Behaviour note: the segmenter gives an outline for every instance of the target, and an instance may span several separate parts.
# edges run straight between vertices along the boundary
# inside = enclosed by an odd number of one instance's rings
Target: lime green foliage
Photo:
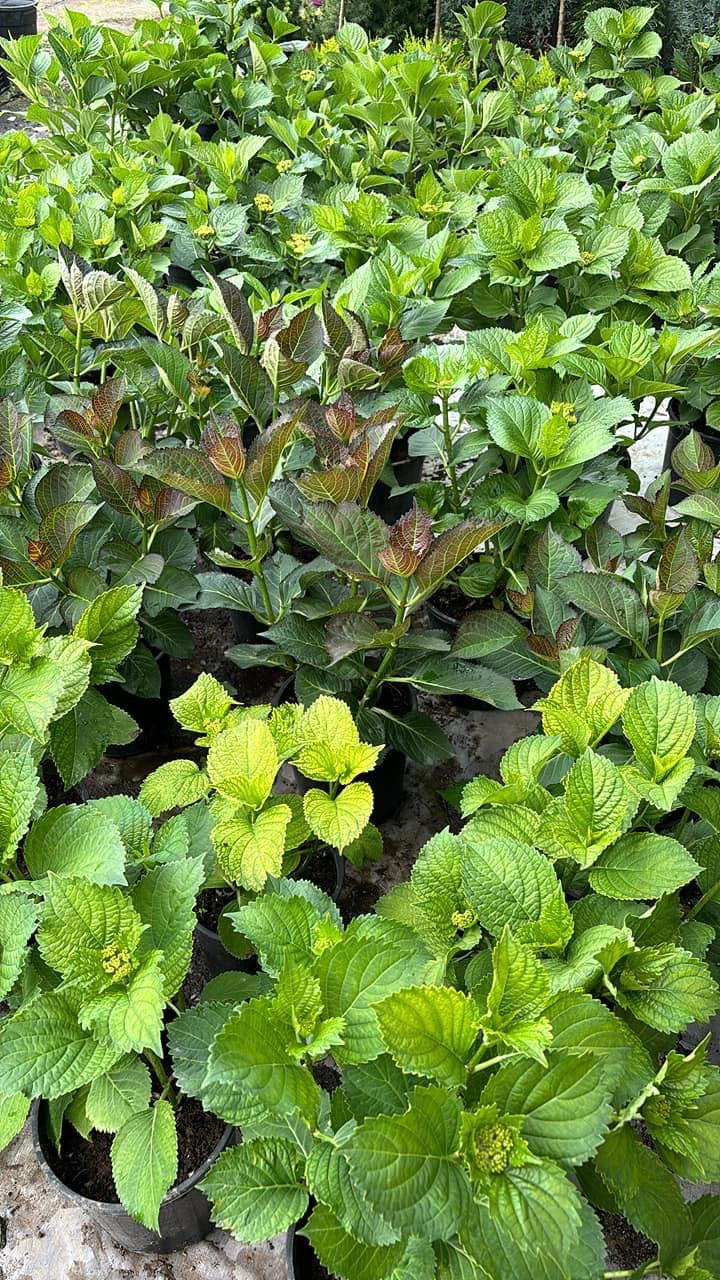
[[[202,769],[190,761],[172,761],[153,772],[143,783],[140,799],[155,815],[202,800],[209,813],[219,876],[239,889],[254,892],[262,890],[268,879],[292,871],[304,857],[323,845],[333,847],[361,865],[366,856],[379,856],[382,847],[375,829],[369,824],[373,803],[372,786],[358,778],[374,768],[381,748],[362,741],[348,706],[339,699],[322,695],[307,708],[297,705],[238,707],[213,676],[205,675],[171,705],[180,724],[199,734],[198,742],[208,747],[206,765]],[[303,797],[274,790],[279,770],[284,763],[292,763],[305,778],[322,783],[325,788],[311,787]]]
[[[22,1125],[33,1097],[52,1104],[53,1129],[60,1140],[63,1123],[73,1125],[86,1138],[95,1130],[113,1134],[112,1163],[117,1193],[130,1215],[157,1231],[160,1202],[176,1178],[177,1146],[174,1108],[179,1098],[163,1066],[165,1020],[171,1002],[177,1000],[191,961],[196,918],[194,901],[207,876],[203,858],[192,848],[187,816],[177,815],[154,831],[152,815],[140,802],[124,795],[53,808],[30,823],[22,851],[28,876],[24,881],[14,860],[7,862],[0,902],[0,991],[11,1009],[0,1027],[0,1092],[5,1120],[0,1136],[6,1145]],[[19,830],[30,821],[21,785],[4,795],[7,830]]]

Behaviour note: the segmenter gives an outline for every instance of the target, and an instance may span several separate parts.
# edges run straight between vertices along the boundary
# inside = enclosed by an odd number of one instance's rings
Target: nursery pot
[[[212,978],[228,971],[241,971],[253,973],[258,971],[257,956],[253,953],[243,957],[236,956],[227,950],[217,932],[198,922],[195,931],[195,936],[198,947]],[[327,854],[332,859],[334,875],[333,886],[327,891],[333,900],[337,903],[343,888],[345,877],[345,860],[335,849],[328,849]],[[302,866],[294,873],[302,878]]]
[[[366,781],[373,791],[374,801],[371,817],[374,823],[381,823],[393,817],[402,803],[404,780],[408,757],[396,748],[386,748],[374,770],[370,773],[358,776],[357,781]],[[417,710],[417,699],[414,689],[402,684],[397,689],[405,703],[404,714]],[[276,706],[293,699],[294,676],[291,676],[280,688],[274,697]],[[302,793],[313,787],[324,785],[305,778],[291,765],[296,784]]]
[[[167,741],[171,720],[169,705],[170,689],[170,661],[167,654],[158,654],[157,659],[161,681],[161,694],[159,698],[143,698],[127,690],[122,684],[113,681],[100,687],[100,691],[111,704],[127,712],[138,723],[140,731],[136,738],[126,746],[109,746],[106,753],[110,757],[121,758],[138,755],[154,750]]]
[[[27,35],[33,35],[37,33],[37,5],[35,0],[0,0],[0,39],[14,39]],[[0,68],[0,91],[6,88],[9,84],[9,79],[6,73]]]
[[[86,1213],[98,1227],[106,1231],[118,1244],[134,1253],[167,1254],[205,1238],[212,1229],[210,1204],[198,1186],[222,1151],[236,1140],[236,1132],[232,1126],[227,1126],[216,1146],[202,1165],[187,1179],[169,1191],[161,1204],[159,1217],[160,1231],[159,1235],[133,1220],[120,1203],[101,1202],[89,1199],[65,1184],[52,1168],[48,1157],[53,1146],[48,1127],[47,1103],[35,1101],[32,1111],[32,1132],[35,1155],[46,1177],[55,1190]]]
[[[706,427],[704,416],[692,422],[684,424],[679,423],[680,414],[677,401],[671,400],[669,404],[669,425],[663,465],[663,471],[671,468],[671,455],[676,446],[693,430],[699,434],[705,444],[709,446],[717,459],[720,442],[720,433]],[[670,502],[673,504],[680,501],[687,495],[678,490],[672,489],[670,493]]]
[[[287,1280],[315,1280],[318,1274],[316,1257],[306,1237],[299,1233],[306,1219],[302,1221],[292,1226],[286,1234],[285,1254],[286,1260]]]

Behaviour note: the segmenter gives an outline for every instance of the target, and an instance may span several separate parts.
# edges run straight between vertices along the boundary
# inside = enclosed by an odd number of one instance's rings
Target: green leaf
[[[326,1017],[342,1017],[344,1021],[343,1045],[333,1052],[342,1064],[368,1061],[385,1051],[373,1006],[396,990],[426,980],[430,959],[428,953],[410,929],[401,924],[372,917],[359,917],[350,924],[340,944],[322,953],[316,963]]]
[[[68,980],[76,980],[95,991],[111,985],[115,980],[112,961],[118,952],[127,951],[127,971],[142,934],[142,923],[127,895],[119,887],[93,884],[84,879],[50,875],[38,938],[39,950],[46,963]]]
[[[343,1150],[355,1181],[373,1209],[402,1234],[433,1240],[454,1235],[465,1221],[471,1202],[470,1187],[467,1175],[457,1160],[460,1117],[460,1104],[441,1088],[418,1088],[411,1093],[409,1109],[402,1115],[367,1118],[344,1143]]]
[[[647,833],[636,833],[625,836],[599,856],[589,875],[591,887],[597,892],[615,899],[655,899],[672,892],[691,881],[701,869],[682,844],[672,838]]]
[[[250,890],[259,891],[263,889],[269,876],[281,875],[286,843],[286,833],[292,817],[290,806],[283,803],[276,803],[257,813],[239,811],[231,819],[218,821],[213,828],[212,837],[220,866],[229,881]]]
[[[305,818],[312,831],[319,839],[341,851],[358,838],[370,819],[374,801],[372,790],[366,782],[353,782],[339,792],[335,798],[331,798],[327,793],[318,789],[311,789],[304,794],[303,809]]]
[[[213,741],[208,752],[207,769],[211,782],[221,794],[237,800],[253,809],[260,809],[270,795],[279,765],[277,753],[272,733],[265,722],[252,718],[246,718],[224,731]]]
[[[276,1017],[263,1000],[252,1000],[234,1013],[215,1037],[210,1054],[207,1079],[208,1084],[228,1084],[241,1090],[273,1115],[288,1116],[296,1112],[310,1124],[315,1125],[320,1099],[320,1090],[308,1070],[299,1065],[292,1054],[286,1024]]]
[[[120,1199],[129,1215],[152,1231],[159,1232],[159,1214],[161,1203],[177,1176],[178,1150],[175,1116],[169,1103],[161,1098],[154,1106],[131,1117],[117,1133],[112,1143],[111,1156],[114,1182]]]
[[[293,533],[333,563],[338,569],[355,577],[384,581],[388,576],[379,559],[379,552],[387,546],[388,531],[381,519],[372,512],[351,503],[332,504],[327,502],[317,503],[304,501],[293,487],[288,495],[288,485],[274,485],[271,496],[272,504]]]
[[[302,1217],[308,1204],[308,1193],[302,1182],[302,1160],[296,1148],[289,1143],[270,1138],[245,1143],[223,1151],[200,1185],[213,1204],[213,1221],[219,1226],[231,1231],[235,1238],[248,1243],[261,1242],[288,1228]]]
[[[602,851],[627,829],[638,806],[638,797],[626,782],[621,772],[610,760],[588,749],[579,758],[564,780],[565,794],[563,800],[549,804],[541,816],[540,827],[535,839],[538,845],[556,858],[572,857],[583,867],[590,866]]]
[[[117,826],[99,810],[80,805],[60,805],[49,810],[34,824],[25,841],[23,856],[32,877],[38,880],[50,872],[59,877],[81,877],[96,884],[125,884],[126,851]]]
[[[40,994],[14,1015],[3,1020],[0,1030],[0,1092],[9,1096],[17,1092],[50,1100],[78,1089],[111,1068],[121,1055],[113,1045],[101,1044],[79,1025],[77,1016],[79,997],[73,992],[51,991]]]
[[[139,627],[136,619],[142,600],[143,590],[141,586],[128,585],[115,587],[103,593],[90,603],[79,619],[74,629],[73,635],[94,642],[91,652],[93,683],[101,684],[117,678],[117,668],[135,647],[139,634]]]
[[[636,643],[641,647],[647,643],[649,627],[648,615],[635,588],[625,579],[603,571],[592,572],[576,572],[568,575],[557,585],[557,591],[563,600],[610,627],[614,632]]]
[[[8,728],[44,744],[48,728],[55,713],[62,691],[62,684],[55,662],[49,658],[41,657],[32,660],[31,665],[6,668],[3,675],[0,667],[0,733]]]
[[[568,1258],[576,1259],[583,1216],[584,1204],[577,1190],[562,1171],[551,1163],[544,1161],[507,1170],[504,1176],[493,1178],[489,1185],[487,1200],[478,1202],[476,1215],[460,1238],[470,1256],[491,1280],[569,1280]]]
[[[517,1061],[502,1065],[481,1094],[483,1104],[496,1104],[501,1113],[524,1116],[522,1134],[534,1154],[551,1159],[565,1167],[579,1165],[592,1156],[599,1147],[612,1115],[610,1082],[604,1064],[596,1054],[588,1053],[563,1055],[551,1053],[546,1067],[536,1062]]]
[[[559,735],[563,750],[574,756],[580,756],[589,745],[595,748],[620,716],[629,696],[629,691],[621,689],[617,676],[587,655],[583,656],[567,669],[546,697],[535,704],[535,709],[541,713],[545,735]]]
[[[321,694],[304,712],[299,728],[300,748],[294,755],[293,763],[305,777],[319,781],[350,783],[357,775],[371,770],[376,762],[381,748],[360,741],[359,734],[349,707],[339,699]]]
[[[223,375],[242,408],[255,422],[261,430],[266,427],[272,414],[274,395],[272,383],[259,361],[253,356],[245,355],[227,343],[220,341],[220,346],[223,358],[221,367]]]
[[[21,1093],[17,1093],[9,1097],[4,1095],[0,1100],[0,1150],[4,1149],[20,1132],[24,1126],[29,1114],[31,1104],[30,1099]]]
[[[14,749],[0,752],[0,863],[4,863],[13,858],[30,822],[39,788],[38,772],[33,757],[31,743]]]
[[[467,1076],[466,1063],[479,1030],[480,1020],[476,1005],[470,998],[449,987],[433,986],[417,987],[395,992],[376,1005],[375,1012],[383,1041],[388,1051],[403,1070],[430,1078],[435,1078],[450,1086],[464,1084]]]
[[[110,744],[128,745],[138,733],[138,726],[127,713],[111,705],[97,690],[90,688],[73,708],[50,726],[50,744],[53,759],[67,789],[73,786],[98,764]]]
[[[138,949],[139,955],[155,950],[161,953],[160,964],[164,978],[164,989],[167,997],[172,997],[180,988],[188,970],[192,956],[193,936],[196,924],[195,907],[196,896],[204,881],[204,859],[200,856],[166,864],[151,869],[135,887],[132,896],[134,906],[146,928]]]
[[[487,428],[494,442],[507,453],[527,458],[542,458],[543,454],[540,444],[544,427],[551,417],[550,409],[543,403],[529,396],[513,394],[489,398],[487,413]]]
[[[693,700],[677,685],[670,681],[662,681],[653,676],[649,681],[636,687],[627,702],[623,714],[623,729],[634,750],[637,760],[656,782],[660,782],[686,755],[695,735],[696,718]]]
[[[690,1023],[696,1021],[703,1023],[716,1012],[720,1004],[720,993],[707,965],[687,951],[668,943],[645,948],[629,955],[624,962],[617,987],[617,998],[619,1003],[641,1021],[661,1031],[681,1031]]]
[[[434,540],[415,573],[414,580],[423,597],[429,595],[467,558],[503,526],[502,520],[491,523],[474,520],[468,520],[447,530]]]
[[[162,1056],[161,1032],[166,999],[164,989],[163,974],[159,966],[158,953],[152,952],[129,980],[126,988],[111,990],[85,1002],[79,1016],[81,1024],[94,1032],[99,1039],[110,1042],[124,1053],[135,1052],[140,1054],[147,1048]]]
[[[487,999],[487,1011],[482,1020],[485,1041],[489,1044],[497,1043],[545,1064],[545,1051],[551,1039],[550,1023],[543,1015],[550,993],[549,979],[541,963],[528,947],[518,943],[506,926],[492,952],[493,977]]]
[[[38,912],[37,905],[21,893],[14,893],[10,895],[0,896],[0,1000],[4,1000],[22,972],[27,952],[27,944],[36,928]]]
[[[595,1167],[614,1199],[622,1205],[624,1215],[635,1229],[650,1238],[660,1247],[661,1257],[670,1260],[680,1256],[686,1249],[690,1238],[690,1223],[688,1213],[675,1178],[662,1164],[655,1153],[645,1146],[631,1128],[626,1125],[609,1133],[595,1159]]]
[[[625,1022],[600,1001],[587,994],[568,992],[554,997],[547,1009],[547,1015],[551,1023],[553,1036],[553,1051],[582,1052],[587,1050],[596,1055],[598,1062],[606,1067],[614,1096],[614,1104],[618,1109],[639,1095],[654,1077],[654,1066],[646,1050]]]
[[[152,1083],[148,1067],[137,1057],[128,1057],[120,1060],[109,1072],[95,1078],[91,1083],[85,1101],[86,1113],[92,1128],[105,1132],[116,1132],[138,1112],[146,1110],[150,1105]]]
[[[168,448],[161,447],[143,456],[142,465],[144,472],[160,481],[165,485],[199,502],[205,502],[224,511],[228,510],[230,500],[228,483],[213,466],[210,460],[197,449],[188,447]]]
[[[190,760],[172,760],[160,766],[145,778],[139,793],[140,802],[155,817],[174,808],[184,808],[204,798],[210,788],[210,782],[207,775],[201,771],[196,763]]]
[[[544,907],[557,893],[558,881],[552,866],[546,858],[528,845],[505,838],[475,839],[467,829],[463,838],[465,853],[462,871],[464,888],[467,899],[484,928],[498,936],[507,925],[515,932],[524,924],[539,920]]]
[[[15,662],[27,662],[37,649],[40,639],[31,605],[24,592],[10,587],[0,587],[0,665],[11,665]]]
[[[315,1207],[304,1231],[320,1261],[327,1268],[332,1268],[332,1273],[340,1280],[387,1280],[395,1275],[394,1268],[402,1260],[404,1245],[383,1245],[359,1240],[344,1229],[337,1218],[327,1206],[321,1203]]]
[[[171,709],[175,718],[182,727],[205,735],[216,725],[220,725],[233,705],[233,700],[216,678],[208,673],[201,673],[190,688],[170,702]]]

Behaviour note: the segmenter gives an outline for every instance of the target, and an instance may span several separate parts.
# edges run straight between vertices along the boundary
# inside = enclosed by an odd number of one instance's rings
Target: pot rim
[[[105,1214],[114,1214],[131,1217],[121,1202],[107,1202],[93,1199],[84,1195],[66,1184],[52,1167],[44,1151],[40,1127],[40,1118],[41,1108],[46,1107],[48,1102],[44,1099],[34,1099],[32,1106],[31,1117],[33,1149],[37,1161],[49,1181],[54,1185],[69,1199],[90,1207],[90,1211],[101,1211]],[[210,1169],[221,1153],[227,1146],[234,1131],[234,1126],[228,1123],[213,1150],[200,1167],[182,1182],[168,1191],[162,1201],[160,1208],[177,1200],[195,1188]]]

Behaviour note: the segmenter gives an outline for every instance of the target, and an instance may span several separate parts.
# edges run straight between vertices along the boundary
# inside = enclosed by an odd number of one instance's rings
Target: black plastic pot
[[[236,1130],[228,1125],[212,1153],[195,1173],[170,1191],[163,1200],[159,1213],[160,1235],[132,1220],[121,1204],[95,1201],[82,1195],[66,1185],[51,1167],[49,1156],[53,1144],[48,1131],[46,1103],[35,1101],[32,1111],[32,1132],[35,1155],[46,1177],[54,1189],[86,1213],[96,1226],[106,1231],[118,1244],[134,1253],[167,1254],[205,1238],[212,1229],[210,1204],[198,1186],[222,1151],[237,1140]]]
[[[244,957],[237,957],[226,949],[218,933],[198,923],[195,930],[196,943],[211,977],[215,977],[222,973],[230,971],[240,971],[250,973],[256,973],[259,967],[257,957],[254,953]],[[345,875],[345,860],[336,850],[328,849],[334,865],[335,877],[333,888],[329,892],[334,901],[338,901],[344,885]],[[295,873],[302,877],[302,867]]]
[[[368,504],[369,508],[381,517],[386,523],[391,524],[411,509],[413,501],[412,492],[391,496],[391,489],[385,482],[379,481],[374,488]],[[391,451],[391,463],[397,485],[418,484],[421,478],[423,463],[423,457],[408,457],[395,460]]]
[[[250,612],[234,608],[231,612],[231,620],[235,638],[238,644],[253,644],[262,642],[260,632],[266,629],[266,624],[262,623]]]
[[[403,800],[407,755],[393,747],[385,750],[372,773],[360,775],[357,780],[367,782],[373,791],[374,803],[371,818],[376,823],[381,823],[390,819],[396,814]],[[278,690],[274,698],[275,706],[292,700],[294,695],[294,678],[292,675]],[[397,686],[406,703],[404,714],[417,710],[417,697],[412,687]],[[313,787],[322,785],[305,778],[292,766],[292,771],[299,790],[303,793]]]
[[[680,416],[679,407],[676,401],[670,400],[668,409],[669,419],[669,425],[665,453],[663,463],[663,470],[671,469],[672,465],[671,460],[672,453],[679,443],[693,430],[699,434],[703,441],[713,452],[714,456],[718,457],[718,446],[720,446],[720,433],[706,427],[704,417],[700,417],[696,420],[681,424],[679,420]],[[687,495],[678,490],[671,490],[670,499],[671,503],[679,501]]]
[[[167,741],[171,723],[169,703],[171,689],[169,656],[165,654],[157,654],[157,659],[161,681],[161,694],[159,698],[142,698],[126,689],[122,684],[114,682],[101,686],[100,691],[111,704],[125,711],[135,719],[141,729],[132,743],[125,746],[111,745],[107,750],[107,755],[114,758],[124,758],[142,754],[155,750]]]
[[[305,1224],[304,1222],[293,1225],[286,1234],[286,1243],[285,1248],[287,1275],[287,1280],[313,1280],[317,1275],[315,1255],[307,1238],[300,1234],[301,1227]]]
[[[27,35],[33,35],[37,33],[37,5],[34,0],[0,0],[0,39],[15,39]],[[9,76],[0,68],[0,92],[9,85]]]

